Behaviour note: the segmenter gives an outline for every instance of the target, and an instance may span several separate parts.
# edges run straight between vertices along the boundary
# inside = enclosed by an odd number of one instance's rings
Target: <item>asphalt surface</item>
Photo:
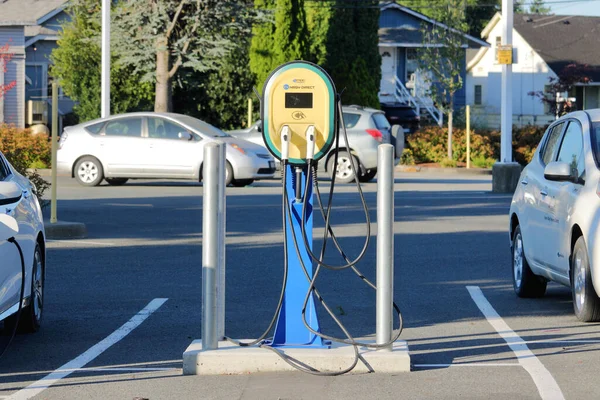
[[[202,377],[182,375],[182,352],[201,332],[202,185],[183,181],[133,181],[121,187],[84,188],[67,178],[59,178],[58,219],[86,223],[90,237],[84,240],[48,242],[45,312],[42,330],[33,335],[19,335],[0,363],[0,398],[56,399],[348,399],[541,399],[596,399],[600,391],[596,373],[600,337],[597,324],[582,324],[573,315],[569,289],[551,283],[543,299],[517,299],[512,290],[507,224],[511,196],[491,194],[491,177],[397,173],[395,189],[395,298],[402,310],[405,325],[401,338],[408,341],[413,367],[411,372],[399,374],[370,374],[324,377],[295,373]],[[254,338],[262,333],[273,314],[282,278],[281,188],[276,180],[256,183],[250,188],[227,188],[227,294],[226,333],[233,338]],[[373,335],[375,328],[375,294],[350,272],[324,271],[317,285],[339,318],[357,336]],[[356,257],[365,239],[365,218],[354,185],[338,185],[332,219],[341,242],[351,258]],[[368,278],[375,279],[375,223],[371,230],[372,245],[359,266]],[[376,183],[363,185],[371,217],[375,221]],[[322,331],[341,336],[340,331],[319,307]],[[155,311],[137,314],[157,298],[160,304]],[[321,233],[322,221],[315,217],[315,238]],[[481,301],[489,303],[496,315],[490,314]],[[331,252],[330,263],[343,262]],[[133,317],[138,322],[124,326]]]

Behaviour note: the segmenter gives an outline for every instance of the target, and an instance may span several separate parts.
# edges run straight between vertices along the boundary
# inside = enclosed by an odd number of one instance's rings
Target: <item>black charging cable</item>
[[[14,338],[19,324],[22,310],[22,306],[24,298],[25,276],[25,267],[24,258],[22,250],[20,246],[14,237],[10,237],[7,241],[15,245],[19,253],[21,264],[21,283],[18,310],[16,314],[16,319],[10,338],[0,354],[0,358],[2,358],[8,349]]]

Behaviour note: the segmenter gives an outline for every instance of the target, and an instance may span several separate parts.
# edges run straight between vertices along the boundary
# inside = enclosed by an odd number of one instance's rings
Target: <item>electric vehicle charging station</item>
[[[255,340],[235,340],[223,336],[216,347],[215,322],[203,320],[203,339],[194,341],[183,354],[184,374],[207,375],[229,373],[269,372],[297,370],[319,375],[337,375],[349,372],[410,372],[410,359],[406,342],[398,340],[402,329],[401,312],[393,301],[393,188],[394,148],[391,144],[379,146],[378,212],[377,274],[377,287],[366,279],[355,266],[365,253],[370,240],[370,220],[367,206],[358,181],[357,188],[364,207],[367,230],[363,250],[355,260],[350,261],[341,248],[329,223],[329,214],[335,181],[333,175],[326,212],[323,207],[317,181],[317,162],[327,154],[332,146],[339,143],[339,128],[345,126],[337,119],[342,117],[341,102],[329,75],[317,65],[302,61],[294,61],[280,66],[271,73],[264,85],[261,109],[263,139],[268,149],[282,163],[282,207],[284,242],[284,280],[277,309],[265,333]],[[355,340],[327,306],[315,285],[321,267],[336,270],[352,268],[357,276],[377,291],[377,342]],[[321,333],[315,307],[315,297],[346,335],[347,339],[332,337]],[[325,234],[320,256],[314,254],[312,248],[314,197],[319,200],[319,209],[325,221]],[[328,236],[348,264],[340,266],[327,265],[323,260]],[[397,312],[400,325],[395,336],[392,331],[392,309]],[[216,296],[205,303],[203,294],[203,313],[209,304],[214,313]],[[218,292],[220,288],[204,287],[205,292]],[[207,322],[213,333],[205,336]],[[220,174],[215,161],[215,174]],[[274,334],[268,337],[274,326]]]

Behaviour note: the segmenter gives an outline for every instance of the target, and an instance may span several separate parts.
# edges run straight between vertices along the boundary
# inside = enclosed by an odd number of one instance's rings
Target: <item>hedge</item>
[[[447,129],[435,126],[428,126],[421,129],[407,137],[409,156],[405,157],[408,164],[412,161],[417,164],[422,163],[437,163],[445,165],[453,165],[466,162],[466,129],[454,128],[452,144],[453,160],[447,160]],[[500,158],[500,132],[493,130],[471,130],[471,161],[474,166],[487,168]],[[513,128],[513,154],[516,161],[524,165],[529,163],[547,127],[538,127],[530,125],[522,128]]]
[[[17,128],[11,125],[0,124],[0,150],[16,170],[24,176],[28,178],[33,182],[37,189],[37,195],[41,202],[43,194],[49,185],[37,172],[34,168],[44,168],[50,164],[51,160],[51,144],[47,134],[32,134],[30,130]]]

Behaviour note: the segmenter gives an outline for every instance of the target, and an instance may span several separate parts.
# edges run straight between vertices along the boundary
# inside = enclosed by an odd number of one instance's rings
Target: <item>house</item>
[[[514,52],[512,74],[512,89],[513,125],[520,126],[531,124],[544,126],[557,117],[550,113],[549,105],[541,101],[539,97],[532,96],[531,92],[545,92],[552,79],[558,79],[568,64],[588,65],[589,69],[587,73],[592,82],[588,84],[577,83],[570,93],[561,96],[575,99],[575,107],[579,109],[600,108],[600,34],[600,17],[545,15],[518,14],[514,17],[513,40]],[[482,37],[490,43],[491,47],[485,47],[468,53],[467,76],[467,104],[471,105],[474,124],[495,129],[500,128],[501,84],[502,66],[497,63],[496,50],[501,41],[502,31],[502,16],[497,12],[482,32]]]
[[[379,49],[382,60],[382,76],[379,97],[381,103],[407,104],[415,108],[418,114],[424,114],[441,125],[443,121],[443,115],[435,105],[428,93],[430,84],[428,75],[428,71],[419,69],[418,54],[418,49],[424,47],[421,29],[423,24],[444,25],[432,19],[409,8],[393,3],[383,3],[380,10],[379,31]],[[490,46],[485,41],[463,33],[465,50],[469,48],[477,48]],[[455,109],[463,108],[466,103],[466,93],[464,87],[455,93]],[[466,55],[462,73],[463,83],[466,79]]]
[[[51,114],[51,84],[48,73],[50,63],[50,54],[56,46],[61,23],[69,19],[65,11],[67,0],[2,0],[0,4],[0,47],[10,42],[10,52],[14,55],[7,68],[7,72],[4,77],[5,82],[16,82],[16,86],[7,93],[4,99],[0,101],[0,120],[21,127],[42,123],[46,125]],[[59,115],[65,115],[72,110],[73,102],[59,92]]]

